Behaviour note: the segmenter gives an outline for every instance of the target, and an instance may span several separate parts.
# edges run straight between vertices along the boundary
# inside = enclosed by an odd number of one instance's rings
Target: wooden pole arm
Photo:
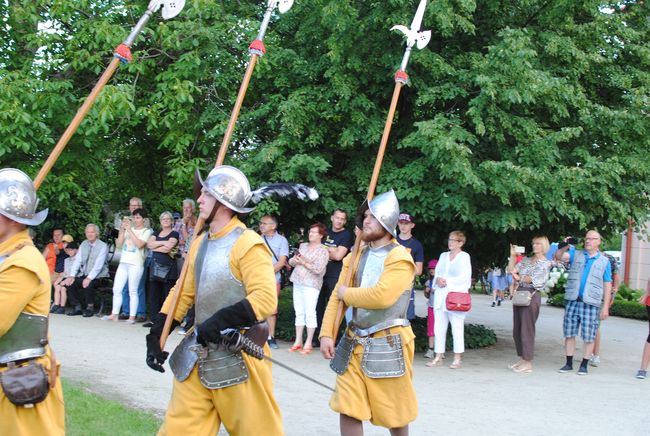
[[[220,148],[215,165],[217,167],[223,164],[228,147],[247,91],[256,63],[258,55],[252,52],[250,61],[243,79],[230,119],[229,123]],[[160,344],[161,350],[164,350],[165,344],[170,332],[172,322],[179,303],[185,281],[189,259],[186,259],[175,287],[175,290],[170,304],[170,308],[166,318],[160,340]],[[198,236],[198,232],[204,227],[205,223],[204,219],[199,217],[195,227],[195,237]]]
[[[369,204],[373,198],[387,145],[401,89],[403,85],[403,81],[396,81],[392,99],[377,155],[366,198]],[[361,231],[356,237],[353,249],[351,262],[347,270],[344,282],[348,286],[353,286],[353,273],[357,268],[360,257]],[[339,303],[332,333],[333,340],[336,341],[338,330],[344,316],[345,306],[342,300]],[[338,292],[337,288],[332,292]]]
[[[35,188],[37,191],[46,177],[82,121],[94,103],[97,97],[106,84],[111,78],[119,64],[120,60],[116,57],[114,57],[95,85],[83,104],[78,110],[75,116],[67,128],[34,180]]]
[[[163,351],[170,332],[172,322],[180,301],[180,298],[187,274],[189,263],[189,252],[184,262],[178,279],[176,283],[168,311],[165,321],[160,339],[160,347]],[[194,237],[198,237],[199,230],[202,229],[205,223],[203,218],[200,215],[194,228]]]

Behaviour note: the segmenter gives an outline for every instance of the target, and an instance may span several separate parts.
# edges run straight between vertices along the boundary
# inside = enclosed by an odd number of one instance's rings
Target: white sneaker
[[[425,353],[424,356],[424,358],[430,359],[434,357],[434,350],[429,348]]]
[[[598,367],[601,361],[599,356],[597,355],[592,355],[592,356],[589,360],[589,365],[594,367]]]

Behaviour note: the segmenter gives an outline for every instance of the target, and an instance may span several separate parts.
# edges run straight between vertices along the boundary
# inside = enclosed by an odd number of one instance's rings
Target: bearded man
[[[364,202],[357,214],[357,227],[362,229],[361,238],[367,244],[362,248],[359,266],[353,271],[354,285],[348,288],[344,282],[352,260],[352,255],[346,256],[336,290],[330,298],[324,318],[320,336],[321,352],[326,359],[331,359],[330,367],[338,374],[335,391],[330,401],[330,407],[340,414],[340,430],[342,435],[363,435],[362,421],[367,420],[376,425],[388,428],[392,435],[408,435],[408,424],[416,418],[418,410],[416,397],[412,381],[412,362],[414,354],[414,335],[406,316],[415,267],[412,257],[405,248],[396,241],[396,227],[399,215],[399,206],[395,193],[391,190],[374,198],[370,203]],[[352,308],[352,319],[335,350],[332,332],[338,329],[335,323],[339,301]]]

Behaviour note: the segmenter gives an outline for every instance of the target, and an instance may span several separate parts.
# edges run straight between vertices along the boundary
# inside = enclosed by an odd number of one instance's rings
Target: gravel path
[[[650,399],[650,380],[637,380],[633,376],[638,368],[643,344],[648,332],[647,322],[610,318],[603,325],[602,363],[583,378],[574,373],[560,374],[555,371],[564,364],[561,309],[543,306],[537,326],[535,371],[530,374],[513,374],[506,366],[515,360],[514,345],[511,336],[512,310],[509,304],[491,309],[489,297],[474,295],[474,306],[467,319],[471,323],[482,323],[496,330],[498,338],[497,346],[465,352],[462,370],[451,370],[446,367],[427,368],[422,354],[415,356],[414,378],[419,404],[419,417],[411,426],[411,435],[443,434],[466,435],[563,435],[573,433],[592,435],[646,435],[650,433],[650,415],[646,412]],[[163,415],[171,394],[172,376],[169,370],[163,374],[150,370],[144,362],[146,329],[141,326],[68,316],[54,315],[51,319],[52,344],[62,365],[63,376],[89,385],[92,390],[136,408]],[[329,391],[276,366],[274,370],[275,394],[283,413],[286,435],[338,435],[338,416],[328,408]],[[326,361],[317,353],[307,356],[287,352],[290,343],[281,343],[281,349],[274,352],[273,357],[334,387],[335,378]],[[389,432],[366,423],[365,435],[385,435]],[[166,348],[172,350],[182,337],[173,333]],[[419,294],[417,313],[425,314],[424,298]]]

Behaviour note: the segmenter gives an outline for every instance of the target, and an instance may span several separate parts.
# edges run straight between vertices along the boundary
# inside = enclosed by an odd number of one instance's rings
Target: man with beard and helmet
[[[271,254],[258,233],[246,228],[236,215],[250,213],[255,207],[245,207],[251,199],[251,192],[247,178],[240,170],[229,166],[220,166],[213,169],[205,180],[198,179],[203,187],[198,201],[200,214],[208,226],[208,231],[194,238],[187,257],[188,269],[177,310],[173,315],[172,329],[178,325],[192,305],[195,304],[196,328],[188,333],[170,357],[170,365],[175,377],[172,395],[160,434],[217,434],[222,422],[230,435],[270,434],[283,435],[281,414],[273,394],[271,363],[266,360],[258,360],[241,351],[230,351],[224,347],[222,332],[227,329],[239,329],[256,325],[272,314],[277,306],[276,288]],[[161,351],[159,342],[166,314],[169,312],[173,294],[177,290],[172,289],[147,337],[147,364],[152,368],[162,372],[167,353]],[[264,354],[271,355],[268,346],[264,345]]]
[[[41,224],[47,216],[47,210],[36,212],[38,201],[32,180],[19,169],[6,168],[0,170],[0,383],[0,435],[28,435],[37,434],[60,435],[65,434],[63,394],[58,374],[58,367],[48,343],[48,317],[50,306],[50,275],[48,267],[40,252],[33,245],[27,227]]]
[[[363,433],[362,421],[368,420],[376,425],[388,428],[393,435],[408,435],[408,424],[416,418],[418,411],[417,402],[412,382],[412,362],[414,355],[414,335],[406,316],[415,268],[412,258],[408,251],[396,241],[396,227],[399,215],[399,205],[393,190],[375,197],[370,203],[366,201],[358,211],[356,222],[361,231],[361,238],[366,244],[362,249],[358,267],[353,272],[354,286],[346,287],[344,281],[353,256],[349,255],[343,260],[343,267],[336,289],[332,294],[327,307],[321,330],[321,352],[326,359],[331,359],[330,366],[337,374],[336,389],[330,401],[330,407],[340,414],[340,429],[342,435],[358,435]],[[353,310],[352,319],[335,350],[332,336],[338,305],[341,300]]]

